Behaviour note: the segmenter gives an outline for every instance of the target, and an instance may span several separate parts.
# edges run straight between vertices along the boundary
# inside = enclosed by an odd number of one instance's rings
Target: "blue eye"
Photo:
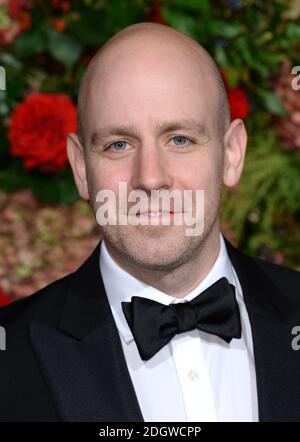
[[[182,136],[175,136],[177,137],[173,137],[172,140],[181,140],[181,142],[178,144],[175,143],[176,146],[185,146],[186,144],[187,143],[182,143],[182,140],[184,141],[188,141],[190,140],[186,137]]]
[[[118,141],[113,143],[108,147],[110,148],[114,148],[114,150],[120,151],[124,150],[124,146],[121,145],[128,144],[124,141]]]

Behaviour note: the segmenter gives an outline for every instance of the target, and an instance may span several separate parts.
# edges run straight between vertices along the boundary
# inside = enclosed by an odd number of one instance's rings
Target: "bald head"
[[[113,59],[119,58],[137,64],[143,64],[152,57],[152,63],[159,65],[160,60],[168,58],[168,54],[176,51],[178,63],[190,64],[194,76],[202,75],[211,91],[211,100],[215,98],[216,126],[219,136],[223,137],[225,131],[230,125],[230,111],[227,97],[219,70],[213,59],[201,45],[187,35],[173,28],[164,25],[148,22],[131,25],[120,31],[107,41],[94,56],[87,69],[81,81],[78,97],[78,136],[83,146],[85,142],[86,122],[87,118],[86,111],[89,98],[91,94],[91,86],[93,82],[101,82],[102,74],[114,69]],[[175,61],[171,57],[169,61]]]

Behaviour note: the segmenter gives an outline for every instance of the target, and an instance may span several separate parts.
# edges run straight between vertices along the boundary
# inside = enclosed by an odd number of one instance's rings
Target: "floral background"
[[[90,253],[99,240],[100,234],[88,204],[79,198],[67,160],[65,144],[66,134],[76,130],[76,101],[80,79],[89,61],[98,48],[111,36],[129,24],[144,21],[163,23],[185,32],[204,45],[218,63],[225,83],[233,118],[244,118],[249,134],[248,152],[242,179],[236,188],[224,191],[222,210],[222,230],[226,237],[245,252],[299,270],[300,221],[300,90],[291,87],[295,77],[291,67],[300,65],[300,0],[274,0],[270,1],[250,0],[81,0],[0,0],[0,64],[6,71],[6,89],[0,91],[0,305],[30,294],[52,281],[76,269]]]

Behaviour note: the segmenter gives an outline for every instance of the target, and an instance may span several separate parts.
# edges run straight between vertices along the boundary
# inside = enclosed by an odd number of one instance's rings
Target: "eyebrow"
[[[208,136],[208,131],[207,127],[198,121],[194,119],[184,119],[180,120],[168,121],[162,123],[156,122],[155,125],[155,130],[161,134],[176,130],[192,130],[203,136],[204,135]],[[91,145],[93,146],[97,145],[106,138],[112,135],[121,136],[133,136],[137,138],[139,137],[138,131],[136,129],[133,125],[113,125],[98,128],[94,131],[91,137]]]

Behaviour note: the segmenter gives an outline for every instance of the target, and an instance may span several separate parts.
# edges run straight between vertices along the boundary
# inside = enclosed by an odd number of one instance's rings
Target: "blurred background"
[[[225,191],[222,208],[222,231],[228,239],[246,253],[300,270],[299,248],[300,244],[300,78],[292,68],[300,64],[300,0],[218,0],[166,0],[162,1],[140,0],[0,0],[0,63],[1,69],[0,94],[0,305],[30,294],[49,283],[75,270],[91,252],[101,237],[96,222],[87,203],[79,199],[67,160],[65,143],[67,133],[76,131],[76,102],[79,83],[88,62],[99,47],[116,32],[133,23],[147,21],[162,23],[183,31],[204,45],[219,65],[227,90],[233,119],[238,117],[244,119],[249,133],[248,151],[242,180],[236,188]]]

